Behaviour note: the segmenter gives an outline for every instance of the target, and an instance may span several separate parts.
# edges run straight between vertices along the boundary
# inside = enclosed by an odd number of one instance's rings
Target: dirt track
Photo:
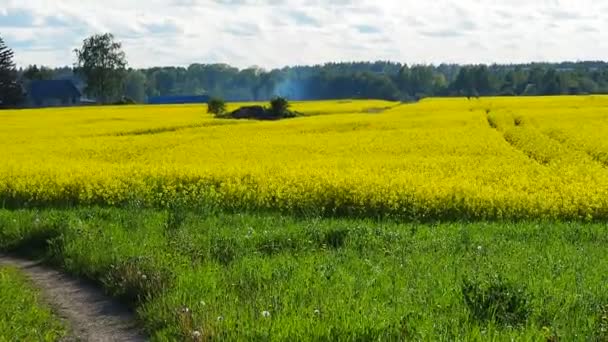
[[[70,334],[66,341],[146,341],[144,337],[136,326],[134,316],[129,310],[119,303],[104,295],[100,289],[85,282],[77,280],[62,273],[35,262],[12,258],[0,255],[0,265],[12,266],[21,270],[41,292],[43,297],[60,317],[66,321],[70,330]]]

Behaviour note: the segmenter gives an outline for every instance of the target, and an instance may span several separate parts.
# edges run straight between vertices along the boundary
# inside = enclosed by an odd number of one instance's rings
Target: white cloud
[[[111,31],[122,41],[132,66],[138,67],[223,62],[242,67],[257,65],[269,68],[297,64],[310,64],[337,61],[388,59],[408,63],[433,63],[448,62],[475,63],[601,59],[608,55],[608,44],[602,34],[608,27],[608,6],[592,0],[567,1],[563,0],[513,0],[506,2],[495,0],[427,1],[397,0],[148,0],[0,0],[0,33],[14,49],[19,64],[70,65],[73,61],[73,51],[88,34]]]

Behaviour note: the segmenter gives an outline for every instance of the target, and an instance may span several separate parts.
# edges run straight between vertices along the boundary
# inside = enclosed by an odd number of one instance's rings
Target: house
[[[27,88],[27,106],[34,107],[72,106],[81,104],[81,93],[71,80],[37,80],[30,82]]]
[[[150,97],[148,100],[148,104],[153,104],[157,105],[164,104],[188,104],[205,103],[209,103],[209,96],[203,95],[197,96],[166,96]]]

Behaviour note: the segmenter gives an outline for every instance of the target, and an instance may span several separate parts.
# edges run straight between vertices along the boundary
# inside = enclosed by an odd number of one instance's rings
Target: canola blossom
[[[296,119],[268,122],[216,119],[205,113],[204,106],[145,106],[62,108],[0,112],[0,143],[2,147],[0,166],[0,205],[11,207],[43,205],[119,205],[164,206],[180,203],[192,207],[209,205],[231,210],[268,210],[296,214],[356,216],[425,220],[565,219],[588,220],[608,218],[608,107],[608,96],[582,97],[528,97],[465,99],[429,99],[413,104],[378,101],[325,101],[293,103],[293,109],[307,115]]]

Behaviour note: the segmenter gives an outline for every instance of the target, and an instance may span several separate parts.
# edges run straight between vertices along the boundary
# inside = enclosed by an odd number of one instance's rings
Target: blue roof
[[[40,80],[38,81],[33,81],[29,84],[28,91],[28,95],[35,100],[50,99],[49,98],[57,99],[72,98],[79,97],[82,95],[71,80]]]
[[[150,97],[148,100],[148,104],[179,104],[200,103],[207,103],[209,100],[209,96],[203,95],[198,96],[166,96]]]

